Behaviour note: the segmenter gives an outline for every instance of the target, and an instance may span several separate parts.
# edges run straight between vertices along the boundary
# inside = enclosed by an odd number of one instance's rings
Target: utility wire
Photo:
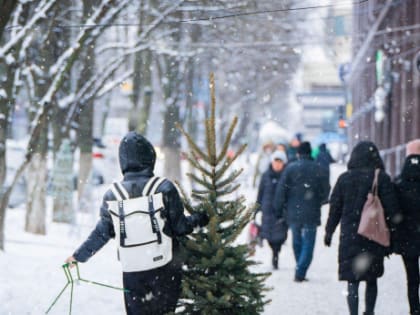
[[[282,9],[263,10],[257,11],[241,12],[223,15],[218,16],[214,16],[199,18],[195,18],[180,20],[175,21],[171,22],[166,21],[165,23],[192,23],[208,21],[212,21],[231,18],[238,17],[247,16],[251,16],[270,13],[289,12],[295,11],[310,10],[326,8],[331,8],[339,6],[348,5],[356,5],[368,2],[368,0],[358,0],[360,1],[342,2],[333,4],[301,7]],[[106,24],[87,24],[65,25],[58,25],[58,27],[67,28],[95,27],[125,26],[138,26],[143,24],[137,23],[112,23]],[[13,28],[12,26],[7,29]]]

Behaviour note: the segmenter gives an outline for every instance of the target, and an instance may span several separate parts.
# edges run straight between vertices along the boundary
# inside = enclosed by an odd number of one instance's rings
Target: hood
[[[127,134],[121,141],[119,148],[119,157],[120,167],[123,174],[127,172],[138,172],[147,169],[153,170],[155,165],[156,155],[155,151],[151,143],[144,137],[140,134],[133,131]]]
[[[379,153],[379,151],[374,143],[370,141],[360,141],[354,148],[351,154],[350,159],[348,165],[348,169],[365,168],[370,168],[374,169],[378,168],[380,169],[384,169],[384,165]]]
[[[319,152],[327,152],[327,148],[325,143],[323,143],[319,145]]]
[[[405,180],[411,180],[420,181],[420,155],[416,154],[412,154],[414,155],[409,155],[405,160],[405,161],[401,174],[401,178]]]

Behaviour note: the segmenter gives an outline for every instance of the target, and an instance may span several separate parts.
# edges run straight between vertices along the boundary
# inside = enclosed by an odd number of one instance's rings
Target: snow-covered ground
[[[100,197],[106,187],[95,189],[96,204],[92,205],[92,214],[84,213],[79,215],[80,228],[76,229],[64,224],[49,223],[48,236],[33,235],[24,232],[24,209],[9,209],[6,220],[6,252],[0,252],[0,315],[44,314],[50,304],[67,282],[61,266],[65,258],[72,254],[75,248],[81,243],[95,223]],[[287,314],[347,314],[345,293],[346,289],[345,283],[337,281],[337,232],[329,249],[322,245],[323,231],[328,209],[323,208],[323,225],[319,228],[313,262],[307,275],[310,281],[305,283],[293,283],[294,268],[295,264],[292,252],[290,235],[280,254],[280,269],[273,272],[266,284],[274,289],[267,295],[272,301],[266,308],[264,314],[268,315]],[[379,281],[376,314],[385,315],[399,315],[408,314],[408,305],[406,297],[405,275],[400,257],[393,256],[385,261],[386,274]],[[73,305],[73,314],[124,314],[124,310],[122,292],[115,290],[81,283],[74,288]],[[83,278],[116,286],[122,286],[120,266],[116,258],[115,244],[111,241],[87,263],[80,265],[81,274]],[[271,260],[269,247],[265,243],[262,248],[257,248],[255,259],[262,263],[256,269],[263,272],[271,271]],[[49,314],[67,314],[70,297],[69,287]],[[244,192],[250,202],[255,200],[256,190],[244,185]],[[344,168],[340,166],[334,166],[332,171],[333,181]],[[360,314],[363,310],[363,294],[360,294]]]

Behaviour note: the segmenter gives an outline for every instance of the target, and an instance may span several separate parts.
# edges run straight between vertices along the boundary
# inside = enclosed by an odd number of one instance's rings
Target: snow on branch
[[[38,5],[36,9],[35,8],[35,13],[30,20],[26,23],[24,27],[13,36],[4,46],[0,48],[0,58],[4,58],[5,55],[26,36],[28,32],[32,30],[33,26],[41,19],[46,18],[46,13],[56,2],[56,0],[42,0]]]
[[[93,26],[98,24],[105,24],[102,22],[112,19],[130,2],[129,0],[121,1],[116,8],[112,8],[112,5],[116,0],[103,0],[100,5],[92,15],[87,22],[87,24],[92,24],[92,27],[83,28],[79,33],[74,43],[64,51],[57,61],[50,69],[49,75],[53,77],[52,82],[48,90],[41,100],[41,106],[37,116],[40,116],[42,111],[44,111],[43,104],[51,102],[52,98],[60,87],[64,79],[64,74],[70,70],[81,50],[84,44],[90,35],[95,36],[99,36],[100,32],[104,27],[93,28]],[[109,15],[105,14],[109,11]]]
[[[115,80],[109,82],[105,85],[97,92],[97,96],[100,97],[101,97],[107,93],[109,92],[128,78],[132,76],[134,71],[132,70],[128,70]]]

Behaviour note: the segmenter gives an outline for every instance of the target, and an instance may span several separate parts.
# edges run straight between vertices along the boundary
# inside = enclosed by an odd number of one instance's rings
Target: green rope
[[[76,282],[82,281],[87,283],[114,289],[121,290],[125,292],[129,292],[129,290],[124,288],[117,287],[89,280],[81,278],[80,273],[79,267],[77,262],[73,262],[62,265],[62,267],[67,280],[67,283],[54,300],[52,304],[50,305],[45,314],[48,314],[49,312],[56,303],[61,296],[69,285],[71,286],[70,296],[69,315],[71,315],[72,310],[73,296],[74,282],[78,281]],[[73,278],[73,275],[70,270],[70,265],[73,264],[76,266],[76,270],[77,278]]]

